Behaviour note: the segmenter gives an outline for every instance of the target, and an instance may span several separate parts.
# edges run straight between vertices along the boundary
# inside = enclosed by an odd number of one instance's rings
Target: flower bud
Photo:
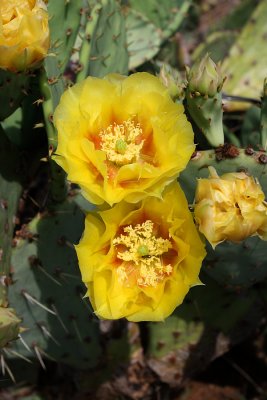
[[[262,240],[267,240],[267,205],[264,194],[260,185],[254,178],[247,175],[243,172],[237,173],[227,173],[219,177],[213,167],[209,167],[210,175],[208,179],[199,179],[196,192],[195,205],[195,218],[200,230],[214,248],[219,243],[228,240],[235,242],[239,242],[250,236],[258,235]]]
[[[19,333],[19,326],[21,321],[16,315],[14,310],[10,308],[8,308],[0,307],[0,348],[4,347],[9,341],[16,339]]]
[[[220,91],[224,82],[224,79],[221,73],[219,66],[215,64],[207,53],[203,58],[197,61],[190,69],[188,67],[187,72],[188,86],[191,92],[195,92],[202,95],[206,95],[210,97],[215,97],[216,93]]]
[[[182,78],[178,70],[176,70],[168,65],[167,64],[163,64],[160,69],[159,78],[160,80],[167,89],[169,94],[172,98],[174,100],[178,99],[183,100],[183,99],[185,95],[185,86],[186,88],[185,82],[183,82]]]
[[[26,69],[35,67],[39,61],[45,57],[49,48],[49,36],[48,15],[46,5],[43,0],[1,0],[0,5],[0,68],[14,72],[21,71]]]

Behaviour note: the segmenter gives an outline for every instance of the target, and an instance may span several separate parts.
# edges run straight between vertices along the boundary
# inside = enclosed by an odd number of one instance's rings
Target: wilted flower
[[[87,294],[90,299],[96,314],[101,318],[110,319],[116,319],[124,317],[131,321],[140,321],[144,320],[157,321],[162,320],[171,314],[176,307],[181,304],[190,287],[200,283],[198,277],[202,261],[205,255],[204,245],[200,238],[196,229],[183,192],[176,181],[164,190],[162,200],[155,197],[148,197],[138,203],[133,204],[122,202],[107,210],[87,215],[84,235],[76,249],[83,280],[88,288]]]
[[[41,0],[1,0],[0,5],[0,68],[14,72],[23,70],[27,68],[31,68],[46,56],[49,46],[49,38],[48,15],[45,2]]]
[[[259,235],[263,240],[267,240],[267,205],[264,194],[259,183],[253,177],[249,176],[243,172],[235,173],[227,173],[219,177],[213,167],[210,167],[210,177],[207,179],[199,179],[196,192],[195,205],[195,219],[201,231],[214,248],[219,243],[228,240],[235,242],[239,242],[250,236]]]
[[[184,169],[194,150],[193,133],[190,123],[186,119],[183,106],[174,103],[158,78],[147,73],[137,73],[127,77],[115,74],[108,75],[103,79],[89,77],[84,81],[73,86],[64,93],[54,115],[54,120],[58,133],[58,144],[56,160],[68,174],[68,179],[73,182],[79,184],[88,200],[95,204],[106,202],[112,205],[124,199],[129,202],[136,202],[148,195],[160,196],[165,186],[178,176],[179,172]]]

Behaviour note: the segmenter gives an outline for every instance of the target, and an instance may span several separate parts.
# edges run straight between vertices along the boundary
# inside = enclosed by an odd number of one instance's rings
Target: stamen
[[[134,227],[131,225],[124,227],[124,234],[121,235],[113,240],[113,245],[121,245],[127,248],[123,251],[117,251],[117,258],[124,261],[117,269],[117,273],[120,281],[123,285],[129,281],[130,275],[135,277],[136,284],[142,286],[157,286],[158,283],[163,280],[166,275],[171,275],[173,268],[170,264],[164,265],[162,255],[167,252],[172,246],[170,241],[161,237],[156,237],[153,233],[153,222],[147,219],[144,223],[135,225]]]
[[[104,130],[102,130],[100,134],[101,142],[101,150],[105,152],[108,160],[118,165],[123,165],[135,162],[137,162],[140,157],[140,153],[144,143],[144,140],[140,140],[142,135],[142,130],[139,124],[135,124],[132,120],[128,120],[119,125],[115,123],[110,125]]]

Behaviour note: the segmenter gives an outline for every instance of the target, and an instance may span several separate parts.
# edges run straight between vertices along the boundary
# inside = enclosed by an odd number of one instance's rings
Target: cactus
[[[69,1],[59,0],[55,2],[53,1],[48,2],[48,12],[50,16],[49,22],[51,34],[51,52],[57,54],[58,66],[61,72],[64,72],[66,66],[69,61],[70,55],[72,52],[76,37],[78,33],[80,18],[81,20],[81,12],[83,12],[82,5],[82,0],[73,0]]]
[[[259,99],[261,94],[263,81],[267,74],[266,60],[267,54],[267,48],[266,44],[267,38],[266,15],[267,11],[267,5],[266,1],[261,1],[256,8],[250,19],[244,27],[241,33],[231,48],[228,57],[222,62],[222,72],[228,76],[224,86],[225,93],[238,96],[242,96]],[[249,107],[250,103],[238,102],[227,102],[224,108],[228,111],[244,110]]]
[[[89,303],[83,298],[85,291],[81,283],[77,265],[76,256],[72,244],[78,240],[83,228],[83,216],[72,198],[54,208],[52,212],[36,216],[29,225],[19,231],[16,240],[16,246],[13,251],[12,260],[13,273],[12,278],[12,284],[9,288],[9,304],[16,309],[18,315],[22,320],[22,325],[25,330],[21,333],[22,341],[17,341],[9,344],[8,350],[14,351],[22,356],[32,359],[36,356],[43,365],[46,357],[82,368],[93,367],[98,363],[101,352],[99,340],[99,327],[90,313]]]
[[[267,149],[267,78],[265,78],[263,88],[262,104],[261,111],[261,115],[260,134],[260,143],[264,150],[266,151]]]
[[[142,14],[150,20],[156,27],[162,31],[162,36],[164,40],[176,32],[186,16],[186,14],[192,2],[191,0],[167,0],[159,4],[157,0],[151,0],[148,2],[144,2],[141,0],[130,0],[129,3],[132,8],[136,10]]]
[[[128,57],[126,45],[126,40],[125,21],[118,3],[114,0],[102,0],[101,2],[97,2],[92,8],[89,14],[86,15],[86,25],[83,34],[83,38],[78,56],[79,66],[77,73],[77,81],[80,81],[89,75],[102,77],[110,72],[122,73],[126,74],[128,70]]]
[[[147,329],[148,344],[146,356],[149,367],[160,377],[162,381],[172,386],[180,386],[184,381],[203,369],[215,358],[229,350],[232,346],[251,334],[253,324],[259,324],[260,319],[264,314],[264,307],[256,288],[240,294],[227,293],[210,278],[203,276],[202,278],[208,287],[199,286],[192,289],[183,305],[170,317],[164,323],[149,323]]]
[[[191,69],[187,68],[187,74],[188,84],[186,90],[186,104],[188,112],[209,143],[215,147],[224,144],[224,137],[222,121],[222,96],[221,91],[224,80],[218,67],[209,57],[208,53],[204,58],[195,63]]]
[[[0,70],[0,101],[1,105],[0,116],[0,122],[12,114],[20,105],[23,99],[27,95],[29,91],[30,81],[30,73],[17,73],[17,74],[2,70]]]
[[[137,67],[147,61],[153,57],[158,53],[162,39],[161,33],[160,32],[153,23],[152,23],[144,16],[138,12],[133,9],[127,9],[126,12],[126,19],[127,41],[127,47],[129,54],[129,69],[131,70]]]

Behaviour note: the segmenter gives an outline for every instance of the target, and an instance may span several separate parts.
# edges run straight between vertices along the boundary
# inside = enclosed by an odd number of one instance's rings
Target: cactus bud
[[[0,307],[0,348],[2,348],[10,341],[16,339],[19,333],[19,326],[21,321],[16,315],[14,310],[10,308],[8,308]]]
[[[185,88],[186,86],[182,79],[181,75],[180,75],[179,71],[172,68],[168,65],[167,64],[163,64],[160,69],[159,78],[165,87],[167,87],[169,93],[173,100],[183,100],[185,96]]]
[[[267,240],[267,205],[264,194],[260,185],[253,177],[247,175],[243,172],[235,173],[227,173],[219,177],[213,167],[209,167],[210,175],[208,179],[199,179],[196,192],[195,205],[195,219],[199,227],[200,232],[202,232],[213,247],[223,241],[228,240],[235,242],[239,242],[250,236],[258,235],[262,240]]]
[[[188,67],[187,72],[188,86],[190,91],[194,93],[199,93],[202,95],[206,95],[210,97],[214,97],[222,88],[224,81],[224,79],[221,73],[219,66],[214,63],[207,52],[205,56],[194,64],[190,70]]]

